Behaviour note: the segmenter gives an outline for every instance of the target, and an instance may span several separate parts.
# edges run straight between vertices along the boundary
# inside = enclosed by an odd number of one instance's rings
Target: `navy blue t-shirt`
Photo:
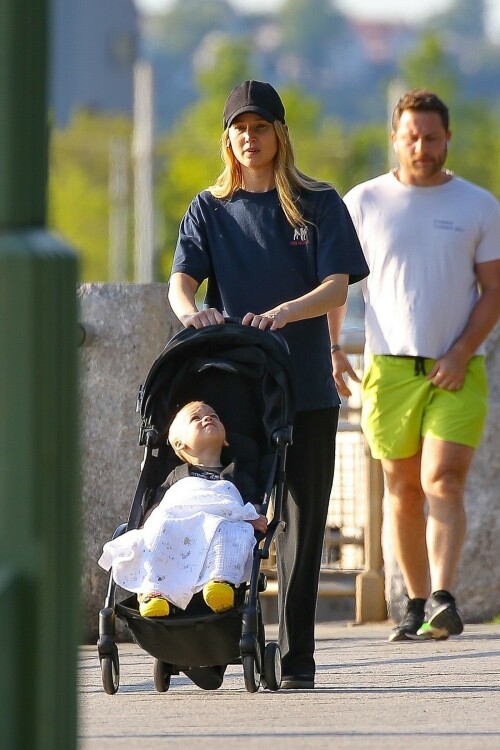
[[[368,268],[347,208],[335,190],[301,191],[301,203],[307,226],[301,230],[294,229],[287,220],[275,189],[261,194],[237,190],[229,201],[215,198],[207,190],[197,195],[191,203],[181,223],[172,269],[172,273],[181,272],[201,283],[208,278],[206,305],[232,317],[242,318],[247,312],[260,314],[283,302],[297,298],[313,290],[328,276],[334,274],[348,274],[350,284],[368,276]],[[329,407],[340,403],[332,375],[330,345],[326,315],[287,324],[280,332],[288,343],[297,379],[297,410],[309,410]]]

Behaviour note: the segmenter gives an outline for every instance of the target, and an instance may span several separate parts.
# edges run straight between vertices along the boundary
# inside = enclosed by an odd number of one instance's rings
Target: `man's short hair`
[[[440,117],[446,132],[449,128],[449,111],[447,106],[435,94],[428,90],[417,88],[405,93],[398,102],[394,110],[392,120],[392,129],[396,131],[402,115],[405,110],[436,112]]]

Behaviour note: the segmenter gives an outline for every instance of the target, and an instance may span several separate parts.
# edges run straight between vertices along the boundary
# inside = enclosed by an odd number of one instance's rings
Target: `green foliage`
[[[208,30],[223,28],[226,20],[234,15],[234,11],[229,3],[224,0],[210,0],[210,2],[199,2],[199,0],[178,0],[164,16],[162,32],[165,48],[173,55],[191,55],[198,47]]]
[[[283,49],[289,53],[302,58],[313,64],[322,60],[329,41],[334,30],[332,4],[327,0],[287,0],[284,5],[278,12],[279,25],[283,36]]]
[[[438,35],[434,33],[428,33],[421,38],[415,51],[402,58],[400,65],[401,74],[407,85],[408,89],[417,88],[426,88],[437,93],[445,102],[450,102],[455,95],[458,87],[457,78],[453,71],[453,61],[446,53]]]
[[[109,224],[109,163],[110,143],[113,138],[121,138],[128,144],[130,140],[131,124],[126,118],[108,117],[87,112],[77,112],[66,130],[56,130],[52,133],[49,156],[48,226],[65,237],[80,253],[81,277],[83,281],[107,281],[109,277],[108,246]]]
[[[107,280],[107,193],[98,185],[91,186],[88,172],[75,162],[70,161],[61,169],[54,170],[51,174],[49,193],[49,208],[48,225],[68,239],[71,245],[80,252],[81,281],[98,280]]]
[[[168,278],[180,222],[193,196],[214,182],[222,167],[219,148],[224,100],[233,86],[246,78],[260,77],[256,55],[249,36],[238,36],[238,16],[227,0],[178,0],[166,15],[162,31],[170,60],[196,60],[198,100],[180,114],[170,131],[158,139],[156,148],[155,179],[160,252],[159,276]],[[50,148],[48,225],[80,250],[83,281],[109,281],[109,163],[111,139],[122,138],[129,152],[133,125],[128,119],[77,111],[67,129],[53,131]],[[484,22],[484,0],[456,0],[448,12],[437,17],[434,26],[421,35],[415,49],[400,60],[398,74],[405,82],[404,88],[425,87],[435,91],[449,105],[453,138],[447,165],[460,175],[500,196],[500,134],[498,128],[498,102],[467,95],[461,63],[448,42],[452,33],[455,39],[477,37]],[[342,195],[352,186],[387,170],[388,139],[387,122],[376,121],[349,129],[342,121],[326,115],[319,95],[311,94],[311,86],[280,85],[298,168],[305,173],[333,184]],[[329,0],[286,0],[277,16],[283,36],[280,49],[296,59],[303,70],[313,70],[333,37],[338,50],[350,42],[346,22]],[[485,41],[478,48],[476,64],[493,79],[498,69],[499,51]],[[133,197],[133,178],[130,162],[127,167],[130,205]],[[127,254],[131,266],[133,233],[129,227]],[[375,92],[367,92],[366,107],[370,107]],[[132,204],[128,214],[133,222]],[[380,101],[387,95],[381,90]]]
[[[498,116],[489,103],[484,101],[473,102],[457,102],[456,106],[452,111],[452,130],[453,134],[448,161],[448,166],[461,176],[487,189],[500,198],[500,137],[498,129]]]
[[[240,82],[251,78],[253,74],[249,61],[251,50],[250,40],[241,39],[234,42],[229,36],[219,36],[211,43],[211,50],[207,50],[203,68],[198,71],[196,78],[197,86],[203,97],[214,97],[216,101],[220,103],[219,118],[220,118],[227,92]]]
[[[387,128],[385,124],[375,124],[354,128],[350,134],[345,138],[346,148],[343,158],[343,171],[340,191],[342,195],[353,186],[385,172],[388,167],[387,155],[389,142]]]
[[[434,91],[448,106],[450,113],[450,126],[453,134],[447,166],[462,177],[476,183],[500,197],[500,135],[498,129],[498,112],[493,103],[477,98],[472,101],[464,98],[450,57],[445,53],[443,45],[436,34],[423,35],[418,49],[401,60],[400,67],[408,88],[423,87]]]
[[[245,40],[234,42],[227,38],[221,38],[212,50],[212,56],[198,76],[197,80],[201,98],[193,105],[185,109],[168,135],[160,140],[157,153],[160,166],[157,184],[157,199],[162,218],[162,232],[161,243],[163,250],[160,255],[159,272],[163,279],[168,278],[181,219],[194,195],[214,183],[222,167],[220,152],[220,137],[223,129],[222,114],[224,103],[229,91],[240,82],[255,75],[249,66],[250,46]]]

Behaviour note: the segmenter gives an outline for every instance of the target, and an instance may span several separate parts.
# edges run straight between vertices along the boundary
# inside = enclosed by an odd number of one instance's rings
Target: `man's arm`
[[[450,390],[457,390],[461,388],[464,380],[468,362],[480,345],[486,338],[498,321],[500,314],[500,259],[475,265],[475,270],[477,279],[482,291],[481,296],[472,311],[463,332],[447,353],[437,360],[427,377],[437,386]]]

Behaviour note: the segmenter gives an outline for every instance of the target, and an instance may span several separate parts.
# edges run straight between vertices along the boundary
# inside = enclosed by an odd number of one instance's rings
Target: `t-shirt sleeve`
[[[347,208],[356,231],[359,236],[361,226],[359,210],[359,204],[356,198],[356,188],[349,191],[343,198],[345,204]]]
[[[479,264],[500,258],[500,204],[492,194],[486,193],[485,206],[483,213],[481,238],[476,249],[475,262]]]
[[[335,190],[326,191],[318,224],[318,277],[320,281],[332,274],[349,274],[349,285],[359,281],[368,276],[369,270],[355,228],[347,207]]]
[[[195,196],[181,222],[171,273],[183,273],[193,278],[200,284],[209,276],[211,266],[207,240],[204,224],[203,213],[200,204],[199,196]]]

